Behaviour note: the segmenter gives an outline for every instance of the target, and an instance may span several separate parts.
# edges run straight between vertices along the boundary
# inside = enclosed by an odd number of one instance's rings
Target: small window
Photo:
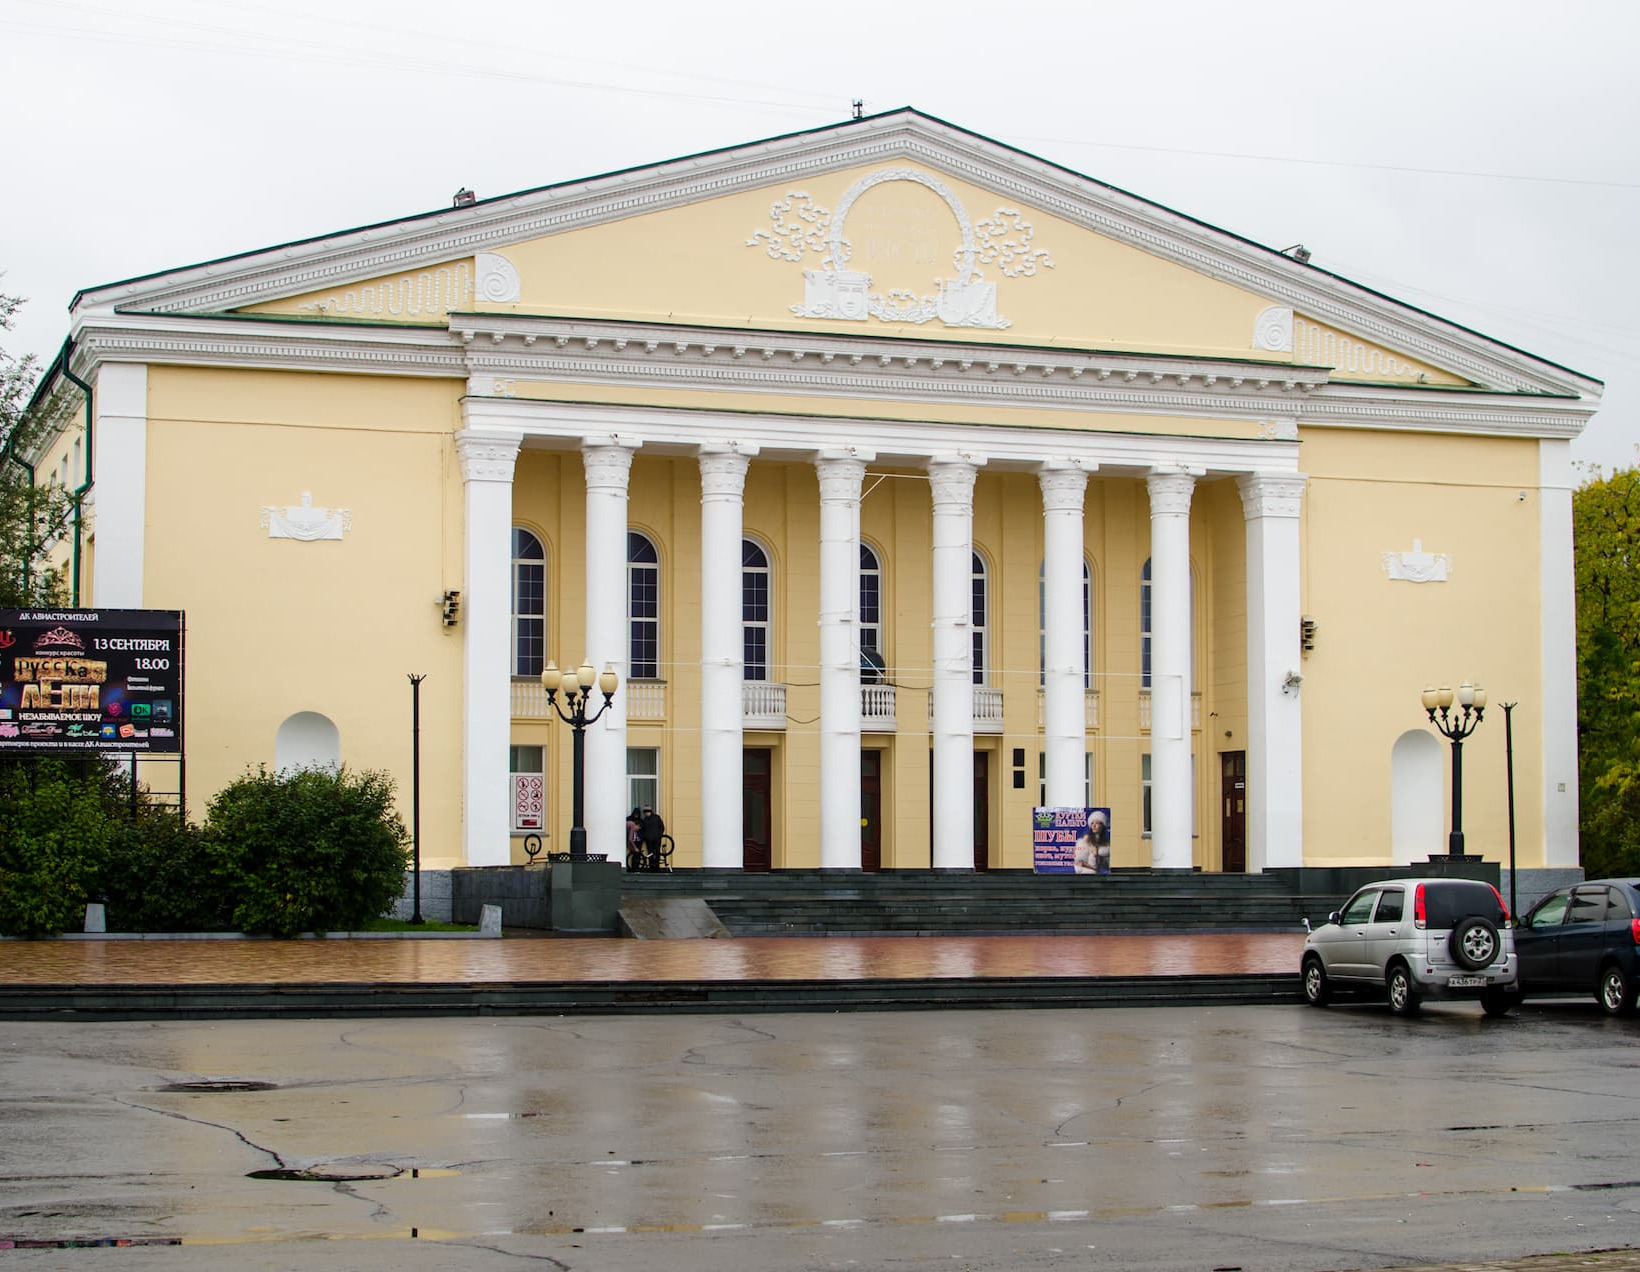
[[[884,654],[882,607],[882,573],[880,559],[872,548],[862,542],[860,549],[860,587],[858,627],[861,658],[862,680],[880,684],[885,678],[886,664]]]
[[[1615,888],[1607,888],[1608,898],[1607,921],[1625,921],[1634,918],[1633,911],[1628,899],[1623,892]]]
[[[659,809],[658,749],[632,747],[627,749],[628,809],[650,807]]]
[[[539,539],[527,529],[514,527],[512,531],[512,675],[522,677],[538,677],[543,669],[545,658],[545,551]]]
[[[756,542],[743,539],[742,582],[743,638],[743,680],[763,683],[769,680],[770,636],[770,568],[767,554]]]
[[[1380,895],[1377,889],[1369,889],[1354,895],[1339,917],[1341,925],[1362,924],[1368,922],[1375,902]]]
[[[1152,833],[1152,756],[1149,752],[1141,754],[1141,834],[1149,837]]]
[[[1585,923],[1601,923],[1605,921],[1606,913],[1606,887],[1580,887],[1574,891],[1571,907],[1565,922],[1574,924]]]
[[[972,682],[976,685],[985,685],[988,681],[988,588],[985,562],[977,551],[972,554],[971,575],[971,627],[972,649]]]
[[[1569,892],[1557,892],[1543,899],[1529,915],[1528,926],[1535,929],[1557,927],[1563,922],[1571,900]]]
[[[1404,913],[1404,890],[1398,889],[1386,889],[1382,894],[1373,921],[1380,923],[1401,921]]]
[[[660,632],[659,561],[655,544],[639,532],[628,532],[629,629],[630,679],[659,679]]]

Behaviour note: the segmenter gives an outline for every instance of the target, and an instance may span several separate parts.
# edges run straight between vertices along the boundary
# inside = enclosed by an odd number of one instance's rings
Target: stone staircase
[[[1343,899],[1337,893],[1310,895],[1294,890],[1294,880],[1277,875],[1118,871],[1106,876],[1040,875],[1024,871],[995,871],[982,874],[917,870],[869,874],[851,871],[782,871],[759,875],[730,870],[682,870],[670,874],[626,874],[622,880],[622,904],[688,897],[702,900],[733,935],[850,935],[1067,934],[1301,930],[1306,916],[1317,922]]]

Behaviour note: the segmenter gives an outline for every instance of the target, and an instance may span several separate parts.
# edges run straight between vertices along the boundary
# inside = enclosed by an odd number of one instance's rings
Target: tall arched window
[[[1082,646],[1084,669],[1084,689],[1091,688],[1091,570],[1084,559],[1082,575]],[[1045,683],[1045,664],[1046,658],[1045,563],[1039,571],[1039,688]]]
[[[630,662],[629,679],[659,679],[660,626],[659,569],[658,553],[652,541],[639,532],[628,531],[629,648]]]
[[[986,564],[976,550],[972,555],[971,576],[971,628],[972,650],[972,680],[975,685],[987,684],[988,670],[988,596]]]
[[[886,665],[882,613],[882,573],[880,559],[872,548],[862,542],[860,550],[860,587],[858,624],[862,680],[880,683],[884,676]]]
[[[754,541],[747,539],[743,541],[742,562],[743,679],[747,681],[767,681],[769,677],[770,627],[770,568],[767,553]]]
[[[526,528],[513,527],[512,535],[512,675],[524,677],[540,676],[545,660],[545,600],[546,568],[544,548],[538,538]]]

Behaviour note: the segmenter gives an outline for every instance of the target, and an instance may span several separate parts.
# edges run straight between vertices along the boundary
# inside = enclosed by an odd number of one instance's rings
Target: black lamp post
[[[541,676],[548,703],[559,717],[573,729],[572,822],[570,837],[570,860],[586,860],[586,834],[583,822],[584,796],[584,733],[610,706],[618,684],[617,673],[607,664],[600,676],[587,660],[575,671],[566,673],[550,660]],[[594,686],[602,692],[604,703],[589,715],[587,710]],[[561,707],[556,698],[561,689],[565,704]]]
[[[1452,805],[1449,856],[1455,858],[1464,856],[1464,838],[1462,828],[1462,768],[1461,749],[1463,740],[1470,735],[1482,720],[1486,699],[1486,691],[1466,680],[1455,693],[1450,687],[1426,688],[1421,699],[1430,721],[1452,744]],[[1453,711],[1455,698],[1458,709]]]
[[[413,913],[409,922],[416,925],[424,923],[421,907],[420,850],[419,824],[420,820],[420,754],[419,731],[419,691],[426,674],[409,673],[408,677],[412,690],[412,833],[413,855]]]

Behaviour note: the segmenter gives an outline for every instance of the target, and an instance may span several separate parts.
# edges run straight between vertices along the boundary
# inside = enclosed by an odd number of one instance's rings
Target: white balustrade
[[[786,687],[784,683],[753,681],[746,681],[742,683],[743,699],[743,722],[745,728],[764,730],[784,730],[786,726]]]
[[[862,729],[873,732],[894,732],[896,728],[896,701],[895,686],[887,684],[861,684],[861,707]]]
[[[1152,716],[1151,694],[1149,689],[1141,690],[1139,702],[1139,722],[1141,731],[1151,730]],[[1191,728],[1198,731],[1201,727],[1202,713],[1202,694],[1194,691],[1191,696]]]
[[[1099,727],[1099,690],[1085,689],[1084,694],[1085,712],[1085,730],[1096,731]],[[1037,721],[1038,729],[1045,725],[1045,692],[1039,688],[1037,695],[1038,716]]]

